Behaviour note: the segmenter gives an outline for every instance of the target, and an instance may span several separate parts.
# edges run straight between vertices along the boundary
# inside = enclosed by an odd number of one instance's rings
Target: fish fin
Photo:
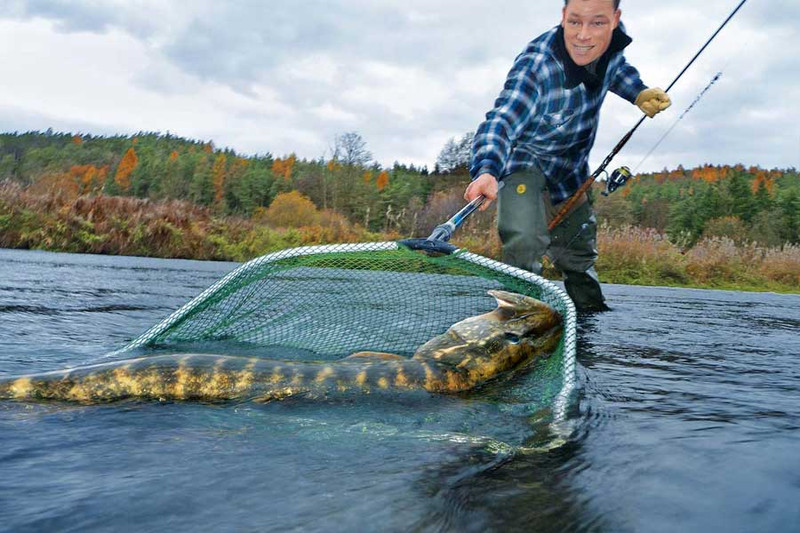
[[[402,360],[406,359],[405,357],[395,354],[384,352],[361,351],[363,352],[356,352],[345,358],[346,360],[353,359],[359,360],[366,359],[373,359],[385,361]]]

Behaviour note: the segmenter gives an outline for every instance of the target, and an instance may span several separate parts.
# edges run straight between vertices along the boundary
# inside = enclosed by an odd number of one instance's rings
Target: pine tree
[[[780,234],[784,241],[795,244],[800,243],[800,195],[797,190],[793,188],[788,190],[779,201],[779,209],[781,216],[781,229]]]
[[[767,182],[763,180],[758,182],[754,197],[754,211],[757,213],[768,211],[773,207],[773,202],[768,189]]]
[[[755,212],[755,207],[752,192],[743,173],[736,172],[728,181],[727,188],[731,198],[731,210],[730,215],[737,217],[743,221],[748,222],[752,219]]]

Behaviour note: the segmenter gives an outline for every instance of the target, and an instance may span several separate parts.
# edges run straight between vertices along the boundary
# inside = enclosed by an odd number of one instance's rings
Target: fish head
[[[421,348],[415,357],[435,360],[439,363],[466,371],[478,379],[485,379],[523,364],[538,356],[548,355],[555,350],[561,337],[562,319],[558,312],[549,305],[533,297],[501,290],[491,290],[487,292],[496,299],[497,306],[493,311],[465,319],[452,325],[445,334],[440,336]]]

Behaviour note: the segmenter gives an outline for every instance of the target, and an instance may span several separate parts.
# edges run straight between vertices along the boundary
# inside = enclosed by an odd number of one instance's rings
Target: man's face
[[[570,57],[578,66],[585,66],[599,58],[607,49],[610,43],[613,31],[618,26],[621,13],[620,9],[614,10],[614,0],[569,0],[568,4],[562,10],[562,25],[564,29],[564,35],[565,45]]]

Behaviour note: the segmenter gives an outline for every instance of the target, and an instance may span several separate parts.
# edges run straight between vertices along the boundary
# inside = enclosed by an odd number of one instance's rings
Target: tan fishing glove
[[[635,101],[635,103],[648,117],[652,118],[658,113],[666,109],[671,105],[671,101],[666,92],[659,88],[649,88],[640,92]]]

